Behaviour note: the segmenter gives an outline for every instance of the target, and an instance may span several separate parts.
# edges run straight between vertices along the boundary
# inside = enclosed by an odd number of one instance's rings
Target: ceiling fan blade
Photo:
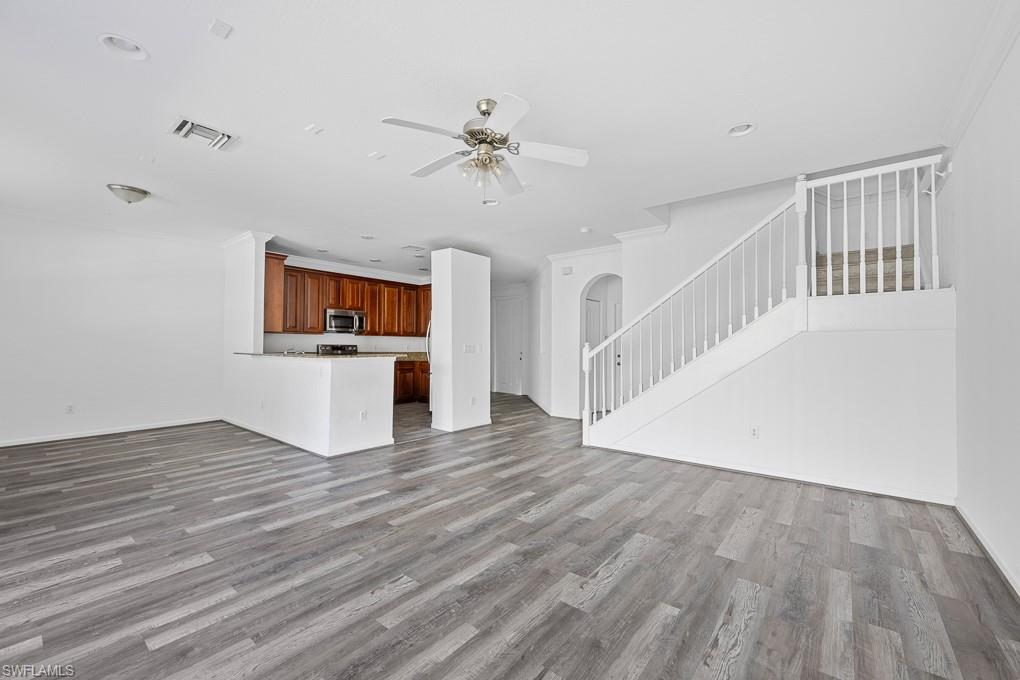
[[[509,195],[516,195],[521,193],[525,190],[514,172],[508,161],[504,159],[498,162],[496,169],[493,173],[499,183],[502,190]]]
[[[449,137],[456,139],[463,139],[463,134],[454,131],[429,125],[401,119],[390,117],[381,119],[382,123],[424,131]]]
[[[486,127],[502,134],[506,134],[530,111],[530,106],[527,101],[509,93],[504,93],[497,103],[496,107],[486,122]]]
[[[451,153],[433,161],[412,172],[411,175],[418,177],[425,177],[430,175],[443,168],[460,160],[471,154],[472,150],[463,150]]]
[[[589,158],[588,152],[584,150],[536,142],[520,141],[518,145],[518,155],[527,158],[531,158],[579,167],[583,167],[587,165]]]

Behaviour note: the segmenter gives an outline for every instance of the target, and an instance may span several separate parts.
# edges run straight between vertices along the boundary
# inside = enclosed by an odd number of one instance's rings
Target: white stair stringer
[[[803,331],[798,299],[791,298],[697,357],[683,367],[590,426],[588,434],[590,446],[611,448],[636,431]]]

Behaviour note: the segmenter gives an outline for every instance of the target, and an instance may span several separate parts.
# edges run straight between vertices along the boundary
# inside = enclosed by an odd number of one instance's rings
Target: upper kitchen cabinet
[[[399,335],[401,330],[401,316],[400,312],[401,294],[402,285],[383,282],[381,285],[380,301],[382,335]]]
[[[324,307],[323,300],[326,276],[322,273],[301,271],[301,286],[302,294],[301,307],[302,311],[300,323],[302,332],[311,333],[324,333]]]
[[[417,287],[411,286],[402,286],[400,293],[400,324],[399,335],[410,336],[418,335],[418,291]]]
[[[337,309],[344,308],[342,304],[342,291],[344,279],[340,276],[336,275],[326,275],[325,282],[324,308]]]
[[[417,331],[416,335],[421,336],[427,335],[431,315],[432,297],[431,284],[419,287],[417,294]]]
[[[283,331],[295,333],[302,331],[302,313],[303,309],[302,280],[302,274],[299,270],[285,269],[284,276],[284,300]]]
[[[265,257],[264,314],[264,331],[278,333],[284,331],[284,308],[285,269],[284,262],[287,255],[266,252]]]
[[[366,281],[362,279],[350,278],[342,278],[342,286],[341,305],[343,309],[352,310],[365,311],[366,307],[365,302]]]
[[[366,322],[366,335],[383,335],[381,293],[382,283],[377,281],[367,281],[365,285],[364,298],[365,302]]]

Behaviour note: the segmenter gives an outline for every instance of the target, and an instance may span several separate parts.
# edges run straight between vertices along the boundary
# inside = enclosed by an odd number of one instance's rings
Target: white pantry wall
[[[552,264],[547,260],[528,282],[527,310],[526,351],[530,358],[527,365],[528,374],[525,382],[527,396],[537,405],[547,413],[551,412],[551,311],[551,280]]]
[[[217,419],[221,414],[224,264],[220,247],[0,214],[0,308],[3,320],[0,335],[0,445]]]
[[[1017,406],[1016,390],[1020,384],[1020,316],[1016,299],[1015,262],[1020,249],[1020,140],[1014,131],[1020,116],[1020,49],[1015,44],[953,155],[953,172],[942,193],[943,219],[948,220],[953,241],[957,304],[957,331],[959,489],[957,506],[1016,589],[1020,592],[1020,531],[1016,525],[1020,513],[1020,462],[1015,425]]]

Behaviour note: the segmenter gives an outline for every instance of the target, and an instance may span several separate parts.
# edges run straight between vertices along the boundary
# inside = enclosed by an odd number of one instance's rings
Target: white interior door
[[[497,298],[494,305],[495,333],[493,340],[495,376],[493,381],[494,391],[515,394],[523,394],[524,355],[523,350],[523,323],[523,298]]]

